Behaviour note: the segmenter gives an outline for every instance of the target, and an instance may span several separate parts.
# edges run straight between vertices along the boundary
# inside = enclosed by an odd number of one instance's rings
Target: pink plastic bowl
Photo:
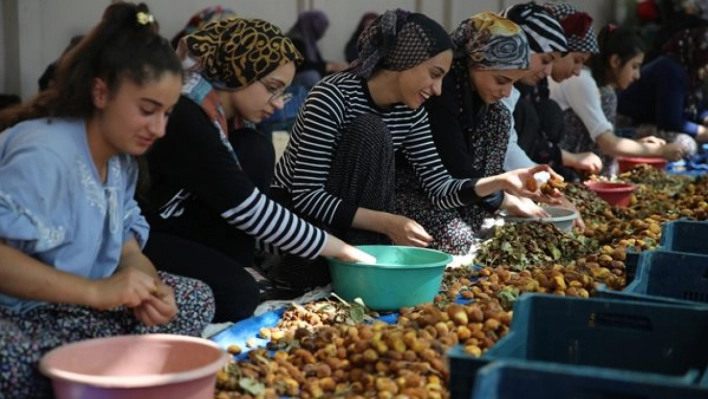
[[[638,165],[643,164],[647,164],[655,168],[664,170],[667,164],[667,160],[662,158],[636,157],[617,157],[618,169],[620,173],[629,170]]]
[[[593,191],[600,197],[611,205],[619,207],[625,207],[629,205],[631,194],[635,191],[636,187],[634,184],[617,182],[605,182],[589,181],[584,184]]]
[[[151,398],[212,399],[215,391],[216,374],[228,361],[229,355],[212,342],[204,339],[176,335],[154,334],[150,335],[135,335],[93,339],[65,345],[48,352],[40,361],[40,371],[51,379],[56,399],[146,399]]]

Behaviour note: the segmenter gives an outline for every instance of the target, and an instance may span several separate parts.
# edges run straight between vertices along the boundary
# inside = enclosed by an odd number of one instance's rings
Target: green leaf
[[[241,389],[252,395],[259,395],[265,393],[265,386],[261,383],[257,381],[250,378],[241,378],[239,381],[239,385]]]
[[[353,303],[351,308],[349,312],[349,316],[352,321],[357,324],[361,323],[365,320],[366,311],[364,307],[355,303]]]
[[[553,259],[556,260],[560,259],[562,255],[561,251],[556,247],[556,246],[553,245],[549,246],[549,247]]]

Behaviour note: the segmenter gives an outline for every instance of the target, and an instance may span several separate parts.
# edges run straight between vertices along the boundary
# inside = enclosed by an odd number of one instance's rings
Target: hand
[[[637,140],[637,141],[642,143],[649,144],[653,144],[659,146],[661,146],[666,145],[666,141],[660,138],[658,138],[654,136],[648,136],[638,139]]]
[[[323,256],[329,256],[345,262],[361,262],[371,264],[376,264],[376,259],[371,255],[364,252],[357,248],[346,243],[334,236],[328,234],[328,238],[327,243],[321,254]]]
[[[152,276],[132,267],[127,267],[118,270],[114,275],[104,279],[91,281],[90,289],[90,298],[89,306],[102,310],[109,310],[124,305],[131,308],[137,307],[145,301],[149,300],[158,290],[158,281]]]
[[[506,193],[502,208],[506,210],[509,215],[533,218],[546,218],[551,216],[545,210],[537,205],[531,200],[528,198],[519,197]]]
[[[559,198],[559,206],[575,210],[578,214],[578,217],[574,221],[574,226],[582,233],[585,229],[585,225],[582,216],[578,210],[573,203],[564,196]]]
[[[663,145],[660,149],[661,158],[662,157],[670,161],[678,161],[682,159],[685,154],[684,148],[678,143],[668,143],[670,144]]]
[[[559,192],[554,198],[544,194],[538,189],[535,191],[530,191],[526,185],[527,180],[534,179],[534,174],[543,171],[550,173],[552,179],[563,180],[563,178],[552,170],[549,165],[537,165],[537,166],[530,168],[519,169],[502,174],[501,176],[505,183],[505,191],[506,191],[518,197],[524,197],[543,202],[550,203],[556,203],[555,198],[561,194]]]
[[[163,325],[168,323],[177,313],[177,308],[173,289],[161,282],[159,282],[156,293],[133,309],[135,317],[146,326]]]
[[[385,233],[395,245],[422,247],[427,247],[432,240],[432,238],[425,230],[422,226],[413,220],[403,216],[391,214],[388,214],[385,231]]]
[[[603,165],[602,161],[599,156],[592,152],[584,152],[580,153],[572,153],[573,161],[571,167],[579,170],[583,170],[588,172],[591,174],[598,174],[602,169]]]

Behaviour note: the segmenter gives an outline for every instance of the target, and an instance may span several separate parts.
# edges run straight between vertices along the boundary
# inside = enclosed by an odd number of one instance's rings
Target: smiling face
[[[611,56],[610,61],[612,73],[616,87],[622,90],[626,89],[634,81],[639,79],[641,66],[644,58],[644,53],[639,53],[622,65],[619,57],[615,53]]]
[[[535,86],[540,80],[550,76],[553,66],[553,62],[561,56],[560,52],[553,52],[551,53],[533,53],[531,56],[531,67],[523,77],[519,81],[524,84],[530,86]]]
[[[100,130],[92,139],[102,147],[101,152],[109,154],[128,154],[136,156],[141,155],[158,139],[164,136],[169,113],[179,98],[182,85],[182,77],[177,74],[166,72],[160,76],[140,85],[127,78],[123,78],[114,92],[110,92],[102,79],[98,78],[94,81],[93,92],[94,104],[96,108],[96,114],[93,118]]]
[[[283,96],[285,90],[291,83],[295,74],[295,65],[292,61],[279,67],[269,74],[240,90],[229,92],[226,101],[222,101],[228,115],[239,115],[244,119],[253,123],[258,123],[272,115],[277,110],[282,109],[284,105]]]
[[[571,52],[564,57],[554,60],[552,68],[551,77],[555,82],[559,83],[573,76],[579,76],[582,68],[591,55],[589,52]]]
[[[513,88],[513,84],[527,74],[529,70],[510,70],[506,71],[492,70],[474,70],[470,69],[469,74],[474,88],[482,100],[487,104],[491,104],[496,103],[509,96]]]
[[[397,79],[397,85],[399,92],[400,102],[412,109],[418,109],[430,96],[437,96],[441,94],[443,77],[448,73],[452,62],[452,50],[446,50],[412,68],[399,72]]]

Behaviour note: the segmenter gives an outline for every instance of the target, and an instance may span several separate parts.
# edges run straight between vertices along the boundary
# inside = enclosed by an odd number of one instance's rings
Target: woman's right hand
[[[421,247],[427,247],[432,240],[432,238],[420,224],[413,220],[400,215],[390,214],[386,214],[385,226],[384,230],[386,235],[390,238],[394,245]]]
[[[99,280],[93,280],[90,288],[91,292],[90,297],[89,306],[101,310],[109,310],[123,305],[130,308],[135,308],[151,298],[157,291],[158,282],[151,276],[133,267],[126,268],[117,270],[115,274],[107,278]]]
[[[347,262],[359,262],[371,264],[376,264],[376,258],[369,254],[364,252],[357,248],[344,242],[338,238],[330,234],[328,234],[327,242],[320,255],[327,257],[332,257]]]
[[[679,161],[684,157],[685,153],[684,148],[678,143],[671,143],[663,145],[660,149],[660,153],[661,157],[670,161]]]

